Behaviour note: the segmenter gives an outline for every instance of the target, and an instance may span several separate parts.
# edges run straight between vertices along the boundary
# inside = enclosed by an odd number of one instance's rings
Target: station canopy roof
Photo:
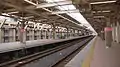
[[[80,10],[76,9],[76,7],[74,6],[72,1],[70,0],[1,0],[0,5],[1,11],[0,9],[1,15],[2,16],[10,17],[12,18],[19,19],[23,19],[34,22],[37,22],[45,24],[54,24],[58,26],[61,26],[70,28],[79,29],[87,27],[89,29],[95,32],[91,25],[89,24],[85,18],[81,15]]]

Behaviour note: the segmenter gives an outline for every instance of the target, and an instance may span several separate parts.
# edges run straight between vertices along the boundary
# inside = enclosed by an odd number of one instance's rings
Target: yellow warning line
[[[82,64],[82,67],[90,67],[90,63],[93,57],[95,44],[97,39],[96,37],[95,40],[93,43],[92,47],[91,47],[89,52],[87,56],[85,58]]]

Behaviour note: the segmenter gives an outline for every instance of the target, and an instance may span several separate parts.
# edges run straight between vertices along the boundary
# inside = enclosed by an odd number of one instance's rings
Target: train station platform
[[[97,36],[92,40],[91,41],[91,42],[81,51],[68,63],[67,63],[65,67],[120,67],[120,44],[114,43],[113,42],[112,47],[108,48],[106,48],[105,43],[106,42],[99,37]]]

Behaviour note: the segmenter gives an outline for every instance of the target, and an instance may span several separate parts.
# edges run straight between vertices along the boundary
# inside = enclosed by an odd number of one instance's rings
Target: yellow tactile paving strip
[[[91,44],[93,44],[91,48],[90,49],[89,53],[88,54],[84,60],[82,64],[82,67],[90,67],[90,63],[93,57],[95,44],[96,44],[97,38],[95,38],[95,41]]]

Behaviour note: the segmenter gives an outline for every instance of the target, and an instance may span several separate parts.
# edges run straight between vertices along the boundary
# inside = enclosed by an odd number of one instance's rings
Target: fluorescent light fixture
[[[96,13],[96,11],[92,11],[92,13]]]
[[[14,11],[16,12],[10,12],[6,14],[12,14],[19,13],[19,11]]]
[[[95,16],[92,18],[104,18],[106,16]]]
[[[98,11],[96,12],[101,13],[103,11]]]
[[[11,16],[5,13],[2,13],[3,17],[4,15],[7,16]]]
[[[34,18],[33,17],[35,16],[31,16],[27,17],[24,17],[24,19]]]
[[[37,8],[41,8],[50,7],[63,5],[67,5],[72,4],[72,1],[61,1],[63,2],[59,2],[47,3],[38,4],[37,7]]]
[[[10,15],[16,18],[18,18],[18,16],[14,15]]]
[[[108,13],[112,11],[109,10],[105,11],[103,11],[101,12]]]
[[[70,13],[79,13],[79,10],[75,9],[77,10],[68,10],[56,11],[52,12],[52,14],[59,14]]]
[[[24,0],[24,1],[29,3],[35,6],[38,5],[28,0]]]
[[[113,1],[109,1],[97,2],[89,3],[92,4],[94,5],[95,4],[101,4],[112,3],[117,2],[115,0]]]
[[[105,10],[107,11],[92,11],[92,13],[108,13],[112,11],[109,10]]]

